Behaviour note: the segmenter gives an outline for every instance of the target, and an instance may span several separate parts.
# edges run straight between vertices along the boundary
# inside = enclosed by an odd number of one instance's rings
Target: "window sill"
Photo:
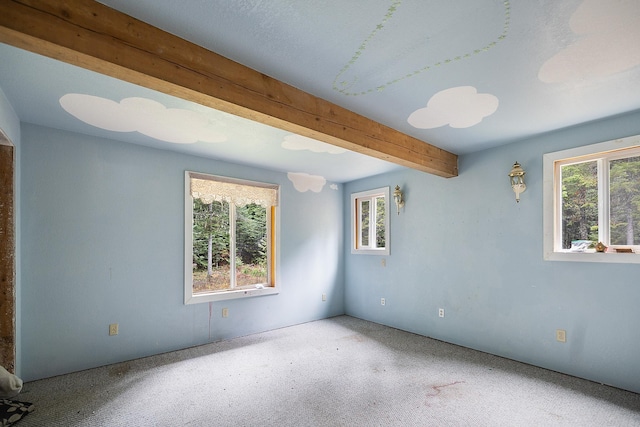
[[[351,253],[354,254],[375,255],[389,255],[389,250],[388,248],[385,248],[381,249],[352,249]]]
[[[205,293],[194,295],[189,295],[185,296],[185,304],[194,304],[206,302],[219,301],[244,298],[255,297],[278,294],[279,292],[279,288],[273,287],[265,287],[263,288],[249,288],[218,292]]]
[[[582,262],[614,263],[640,263],[640,254],[634,253],[609,253],[587,252],[550,252],[544,254],[544,259],[548,261],[559,261]]]

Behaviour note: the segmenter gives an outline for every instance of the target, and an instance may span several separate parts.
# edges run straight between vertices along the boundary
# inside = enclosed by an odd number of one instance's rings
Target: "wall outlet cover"
[[[116,323],[109,325],[109,335],[112,336],[118,335],[119,331],[119,325]]]

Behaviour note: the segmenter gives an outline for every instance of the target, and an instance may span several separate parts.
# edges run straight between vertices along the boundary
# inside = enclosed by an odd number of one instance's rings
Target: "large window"
[[[365,253],[370,254],[385,255],[389,254],[389,208],[388,204],[389,196],[389,187],[362,192],[351,194],[352,229],[352,253]]]
[[[275,217],[278,198],[278,189],[276,185],[245,181],[196,173],[186,172],[185,205],[185,303],[192,303],[275,293]]]
[[[590,261],[640,262],[640,232],[640,136],[636,136],[555,153],[546,154],[544,158],[545,178],[545,259]],[[596,246],[600,241],[608,248],[604,254],[596,253]]]

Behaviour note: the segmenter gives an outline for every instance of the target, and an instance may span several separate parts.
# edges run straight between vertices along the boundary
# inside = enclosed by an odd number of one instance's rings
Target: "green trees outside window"
[[[562,166],[562,249],[570,249],[573,242],[580,240],[598,242],[598,194],[597,161]]]
[[[351,196],[352,234],[353,238],[352,243],[352,253],[364,254],[389,255],[389,187],[375,189],[350,194]]]
[[[197,198],[193,199],[193,293],[216,291],[266,283],[268,279],[267,255],[268,247],[267,209],[257,204],[237,206],[224,201],[214,201],[208,204]]]
[[[185,171],[184,272],[184,304],[191,304],[275,294],[279,293],[276,283],[277,223],[277,214],[279,203],[279,185],[189,171]]]
[[[562,249],[569,249],[579,241],[595,244],[608,234],[608,245],[640,245],[640,156],[612,158],[604,157],[589,161],[561,166],[562,186]],[[602,174],[609,179],[599,178]],[[609,227],[601,231],[600,227]]]
[[[375,223],[375,244],[374,248],[384,248],[386,244],[385,225],[385,214],[386,210],[385,205],[385,196],[378,196],[368,200],[361,200],[360,205],[360,219],[361,225],[360,229],[361,237],[360,235],[362,247],[370,247],[370,237],[371,231],[370,224],[373,220]],[[371,210],[371,206],[372,202],[375,203],[375,216]]]
[[[633,157],[624,159],[614,160],[610,162],[610,224],[610,244],[615,245],[640,245],[640,157]]]

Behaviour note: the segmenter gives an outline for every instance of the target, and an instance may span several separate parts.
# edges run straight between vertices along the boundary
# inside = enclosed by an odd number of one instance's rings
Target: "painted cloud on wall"
[[[640,50],[638,46],[640,39],[640,26],[637,19],[640,14],[640,1],[611,1],[585,0],[574,13],[569,22],[571,30],[580,37],[576,42],[568,46],[546,61],[539,70],[538,76],[541,81],[548,83],[554,83],[570,81],[578,81],[611,75],[640,65]]]
[[[300,192],[312,191],[317,193],[321,192],[323,188],[326,183],[326,179],[324,177],[316,175],[312,175],[305,173],[297,173],[289,172],[287,175],[288,179],[293,183],[295,189]]]
[[[292,134],[291,135],[287,135],[282,143],[282,147],[289,150],[308,150],[317,153],[342,154],[348,150],[306,137],[300,135]]]
[[[83,94],[71,93],[60,98],[60,104],[69,113],[83,122],[102,129],[118,132],[137,132],[158,140],[181,144],[194,143],[199,141],[214,143],[226,141],[227,137],[213,129],[211,121],[202,113],[184,109],[167,108],[162,104],[153,100],[138,97],[126,98],[119,102],[100,97]]]
[[[427,106],[414,111],[407,120],[410,125],[420,129],[432,129],[447,125],[453,128],[467,128],[478,124],[486,117],[492,114],[497,110],[499,102],[498,98],[491,94],[483,93],[478,93],[476,88],[471,86],[462,86],[448,89],[438,92],[428,101]]]

